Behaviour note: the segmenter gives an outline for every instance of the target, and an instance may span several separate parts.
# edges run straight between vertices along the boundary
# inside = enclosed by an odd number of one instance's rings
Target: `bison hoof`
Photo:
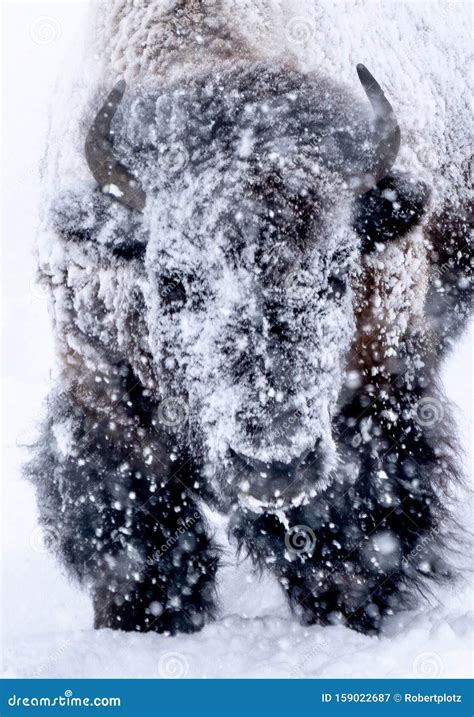
[[[201,606],[196,606],[194,612],[190,607],[185,610],[165,609],[156,601],[128,601],[116,596],[111,598],[109,592],[109,596],[105,601],[101,595],[94,595],[94,629],[101,629],[106,628],[131,632],[154,632],[174,635],[178,633],[192,633],[201,630],[206,622],[205,613]]]

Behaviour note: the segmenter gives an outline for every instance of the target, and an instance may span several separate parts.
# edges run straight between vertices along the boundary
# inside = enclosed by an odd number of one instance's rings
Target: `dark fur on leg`
[[[306,505],[285,511],[285,521],[278,514],[242,512],[232,531],[260,567],[268,567],[275,573],[287,594],[290,604],[306,623],[331,624],[341,622],[366,633],[378,633],[384,616],[413,605],[417,593],[428,580],[441,581],[451,575],[443,556],[451,527],[447,496],[442,487],[459,481],[459,472],[453,452],[445,399],[420,377],[412,380],[407,391],[407,374],[390,378],[385,391],[380,387],[375,396],[368,386],[356,393],[340,415],[337,428],[344,467],[335,483]],[[431,427],[417,414],[422,398],[437,399],[445,414]],[[396,405],[397,415],[391,413]]]
[[[94,596],[95,626],[144,631],[190,632],[200,629],[215,612],[214,580],[219,556],[208,534],[204,521],[187,487],[193,469],[181,455],[172,461],[165,437],[152,437],[147,432],[147,423],[152,411],[129,371],[122,368],[112,372],[109,385],[120,398],[107,408],[105,420],[95,411],[78,408],[67,391],[50,400],[50,416],[28,472],[37,489],[41,522],[51,543],[70,573],[90,589]]]

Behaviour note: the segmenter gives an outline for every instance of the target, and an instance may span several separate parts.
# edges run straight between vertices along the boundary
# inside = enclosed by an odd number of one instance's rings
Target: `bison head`
[[[154,81],[125,93],[123,81],[114,88],[88,132],[85,156],[106,202],[122,205],[109,221],[108,234],[121,261],[133,261],[142,275],[142,344],[146,344],[156,370],[155,397],[158,406],[175,399],[183,407],[183,421],[158,421],[157,430],[167,431],[175,445],[188,447],[203,476],[221,492],[231,492],[252,506],[296,504],[327,485],[338,456],[331,424],[340,400],[348,354],[355,334],[355,311],[351,279],[368,247],[382,205],[387,197],[380,190],[397,156],[401,136],[394,113],[377,82],[363,66],[358,66],[359,77],[371,104],[360,102],[344,89],[313,75],[304,75],[290,68],[245,61],[224,61],[212,74],[207,71],[174,83]],[[395,219],[410,224],[419,216],[401,209]],[[409,200],[400,194],[396,197],[399,206]]]

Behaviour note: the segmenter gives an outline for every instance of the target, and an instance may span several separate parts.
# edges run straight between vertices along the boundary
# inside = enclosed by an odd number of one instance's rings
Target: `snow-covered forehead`
[[[236,165],[240,161],[247,167],[261,172],[283,170],[289,183],[292,173],[297,181],[326,169],[345,176],[370,169],[373,145],[370,132],[371,120],[368,108],[360,105],[345,91],[313,76],[303,75],[288,68],[272,68],[262,63],[223,63],[220,72],[202,73],[200,77],[182,78],[174,83],[131,89],[114,124],[116,135],[120,140],[119,153],[130,159],[147,191],[160,191],[163,187],[180,185],[184,178],[198,177],[210,167],[217,173],[223,189],[232,179]]]
[[[308,242],[319,244],[319,252],[331,256],[340,240],[341,210],[346,213],[348,200],[347,178],[367,168],[371,163],[370,119],[365,108],[361,109],[346,93],[317,79],[288,70],[270,69],[263,64],[243,63],[222,68],[220,75],[212,74],[181,81],[171,86],[140,88],[129,94],[114,124],[118,154],[137,175],[147,192],[148,206],[144,223],[152,236],[159,236],[168,240],[166,252],[181,254],[190,245],[212,255],[231,248],[239,265],[264,259],[267,252],[283,274],[290,270],[296,253],[306,251]]]
[[[345,284],[358,249],[351,228],[352,197],[346,180],[351,174],[368,169],[371,150],[369,117],[340,90],[295,73],[242,63],[241,67],[223,68],[221,76],[205,76],[172,86],[139,90],[124,103],[114,123],[117,156],[139,177],[148,199],[139,223],[147,242],[145,262],[148,341],[159,372],[160,397],[184,396],[189,410],[188,439],[198,443],[211,465],[222,465],[231,450],[263,460],[289,462],[322,441],[329,460],[332,452],[331,421],[342,379],[342,361],[354,334],[351,298]]]

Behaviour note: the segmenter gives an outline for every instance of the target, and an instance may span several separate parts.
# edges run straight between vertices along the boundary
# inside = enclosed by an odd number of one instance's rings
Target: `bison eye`
[[[181,280],[178,276],[162,276],[160,279],[160,295],[165,303],[170,304],[183,305],[186,300],[186,291]]]
[[[347,282],[345,278],[339,274],[335,273],[328,276],[328,287],[330,294],[337,297],[341,297],[346,291],[347,287]]]

